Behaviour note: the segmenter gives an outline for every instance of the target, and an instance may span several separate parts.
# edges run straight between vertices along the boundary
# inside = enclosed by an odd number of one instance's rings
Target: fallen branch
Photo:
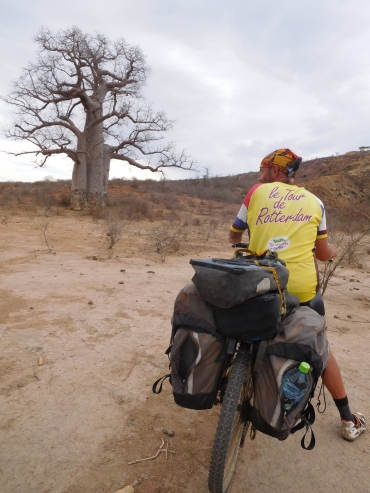
[[[206,464],[203,463],[194,453],[187,449],[187,452],[191,454],[189,455],[193,455],[191,456],[196,460],[205,468],[207,468]]]
[[[135,355],[134,361],[126,376],[123,380],[123,382],[127,380],[127,379],[130,375],[133,369],[136,364],[137,356],[137,352]]]
[[[166,455],[166,460],[167,458],[167,453],[174,454],[176,453],[174,449],[171,440],[171,448],[172,446],[173,450],[168,450],[168,441],[165,449],[163,449],[165,443],[163,439],[161,439],[162,442],[158,450],[155,455],[141,459],[136,460],[134,461],[128,462],[129,465],[145,461],[152,460],[158,457],[161,452],[164,452]],[[171,461],[172,459],[172,454],[171,456]]]
[[[107,380],[106,380],[95,373],[94,372],[90,372],[92,373],[100,379],[105,382],[118,387],[131,393],[135,395],[139,395],[134,392],[124,387],[114,383]]]

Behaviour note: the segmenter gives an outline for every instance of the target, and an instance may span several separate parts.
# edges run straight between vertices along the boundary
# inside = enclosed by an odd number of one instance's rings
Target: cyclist
[[[294,185],[294,179],[302,159],[288,149],[278,149],[265,157],[260,164],[260,183],[253,186],[247,194],[237,216],[230,229],[229,238],[230,243],[241,243],[243,234],[247,229],[249,233],[249,248],[254,251],[273,250],[278,252],[279,258],[285,261],[290,274],[287,290],[299,297],[301,305],[307,305],[316,310],[320,315],[325,315],[324,304],[318,286],[317,270],[315,256],[318,260],[326,261],[337,256],[336,248],[328,243],[326,225],[325,209],[321,200],[305,189]],[[354,441],[368,427],[365,418],[361,413],[351,413],[339,366],[331,352],[324,376],[324,383],[332,396],[339,411],[342,422],[342,437],[349,441]]]

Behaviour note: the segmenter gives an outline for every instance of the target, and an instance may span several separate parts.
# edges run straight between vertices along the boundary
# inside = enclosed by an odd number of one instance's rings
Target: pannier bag
[[[267,339],[275,337],[279,331],[279,325],[281,321],[280,304],[280,297],[278,293],[267,293],[269,294],[260,295],[230,308],[220,308],[214,305],[213,309],[216,322],[218,329],[223,336],[241,341],[246,341],[257,338],[262,339]]]
[[[283,317],[299,306],[299,298],[291,294],[284,290],[282,294],[283,302],[279,293],[272,293],[262,294],[230,308],[220,308],[213,305],[213,312],[218,330],[223,336],[240,341],[249,341],[255,339],[270,339],[276,336],[280,329],[280,323]]]
[[[175,300],[173,316],[171,321],[172,327],[172,337],[179,327],[187,327],[197,331],[209,333],[222,339],[221,335],[218,333],[213,311],[211,306],[202,299],[199,292],[193,283],[189,283],[182,289],[180,291]]]
[[[195,271],[192,280],[199,292],[202,299],[220,308],[228,308],[260,295],[271,291],[280,292],[286,288],[288,280],[289,272],[282,260],[278,258],[276,253],[267,250],[260,255],[253,251],[247,256],[237,257],[233,259],[221,259],[217,258],[211,259],[189,260]]]
[[[291,294],[284,290],[281,297],[279,293],[269,293],[257,296],[230,308],[221,308],[213,305],[213,311],[218,330],[225,337],[235,339],[241,341],[247,341],[255,339],[269,339],[275,337],[278,333],[280,329],[280,323],[283,317],[290,313],[292,310],[300,305],[299,298]]]
[[[252,415],[252,424],[257,430],[283,441],[292,433],[306,426],[306,433],[314,421],[314,410],[310,402],[313,396],[318,379],[328,363],[329,357],[329,345],[325,333],[326,328],[325,319],[309,307],[297,307],[280,323],[281,330],[275,338],[269,341],[261,341],[254,367],[254,397]],[[310,383],[310,391],[289,411],[285,411],[283,405],[282,379],[286,372],[292,368],[297,367],[303,361],[310,363],[311,369],[308,375]],[[306,447],[304,437],[301,442],[303,448],[312,449],[315,443],[313,433],[310,444]]]
[[[173,394],[175,402],[182,407],[199,410],[212,408],[216,401],[219,381],[226,361],[226,340],[217,331],[212,309],[201,298],[195,286],[191,283],[184,287],[177,296],[174,307],[174,314],[172,318],[172,332],[170,345],[166,352],[170,359],[170,373],[153,383],[153,393],[161,393],[163,380],[169,376],[173,389]]]
[[[192,409],[210,409],[214,405],[216,398],[220,376],[224,360],[225,348],[225,344],[221,342],[211,334],[198,332],[185,328],[179,328],[176,332],[171,350],[171,381],[173,389],[174,400],[180,406]]]

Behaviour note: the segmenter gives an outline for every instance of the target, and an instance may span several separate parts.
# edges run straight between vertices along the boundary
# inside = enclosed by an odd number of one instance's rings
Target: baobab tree
[[[187,169],[194,169],[194,162],[183,152],[177,152],[173,143],[164,141],[165,134],[173,127],[173,121],[167,119],[165,113],[153,111],[140,92],[148,77],[149,69],[141,50],[136,46],[131,46],[123,39],[112,42],[100,34],[91,35],[84,33],[77,26],[53,34],[48,28],[42,28],[34,39],[39,48],[36,62],[28,65],[17,80],[13,81],[11,93],[2,99],[14,107],[16,115],[15,122],[4,131],[8,138],[30,142],[34,149],[11,153],[15,155],[32,154],[36,164],[42,167],[52,155],[66,154],[74,163],[72,178],[71,207],[77,211],[104,203],[107,191],[110,163],[112,159],[120,160],[138,168],[155,172],[171,167]]]

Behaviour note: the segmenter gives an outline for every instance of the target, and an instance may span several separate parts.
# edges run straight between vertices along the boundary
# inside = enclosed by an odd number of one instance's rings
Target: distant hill
[[[297,180],[297,184],[300,184],[317,195],[322,199],[329,210],[336,210],[345,216],[357,214],[361,217],[370,219],[370,151],[355,151],[349,152],[344,155],[322,158],[303,162]]]
[[[302,162],[294,184],[304,187],[321,198],[327,209],[348,217],[357,214],[361,217],[370,219],[370,151],[353,151],[343,155],[320,158]],[[260,172],[251,172],[230,177],[214,178],[210,179],[216,181],[221,180],[225,186],[229,186],[229,190],[234,192],[234,196],[244,196],[245,192],[254,184],[258,182]]]
[[[112,208],[122,209],[121,215],[129,219],[145,219],[153,220],[174,217],[179,213],[199,214],[203,216],[221,215],[228,219],[234,216],[248,189],[259,180],[259,171],[235,175],[210,177],[205,174],[203,177],[179,180],[137,180],[115,179],[109,180],[108,203]],[[353,151],[343,155],[320,158],[303,162],[297,175],[296,184],[304,187],[316,194],[323,200],[327,209],[339,216],[351,217],[356,216],[366,221],[370,219],[370,151]],[[58,206],[64,208],[68,208],[70,180],[59,180],[30,183],[14,182],[0,183],[0,207],[30,209],[35,205],[45,207]]]

